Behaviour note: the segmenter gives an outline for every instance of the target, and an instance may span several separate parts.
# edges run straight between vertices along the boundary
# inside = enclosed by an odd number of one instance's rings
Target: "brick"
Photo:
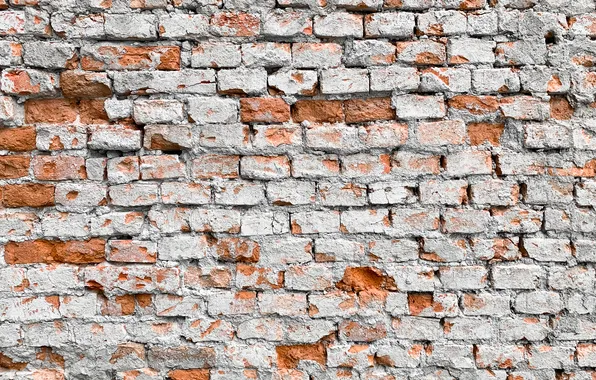
[[[523,246],[528,256],[538,261],[545,261],[564,262],[571,258],[571,246],[567,240],[559,239],[547,239],[531,238],[523,240]]]
[[[263,156],[246,156],[241,159],[240,165],[242,177],[253,179],[263,179],[268,180],[286,178],[290,176],[290,162],[288,158],[284,156],[269,157]]]
[[[487,228],[490,221],[490,215],[488,211],[484,210],[469,210],[447,209],[443,215],[443,231],[449,233],[478,233],[482,232]]]
[[[233,12],[221,12],[213,15],[210,20],[210,26],[211,33],[217,36],[228,37],[249,37],[259,35],[260,31],[260,19],[255,15],[247,13]]]
[[[265,16],[263,23],[262,35],[274,37],[299,37],[312,35],[313,26],[311,17],[307,12],[295,11],[287,11],[278,13],[272,12]]]
[[[23,127],[21,128],[0,128],[0,149],[19,152],[34,150],[35,148],[36,133],[35,128],[29,127]]]
[[[318,68],[335,67],[340,66],[343,53],[342,45],[334,43],[294,43],[292,46],[292,62],[295,67],[300,68]]]
[[[120,206],[145,206],[157,203],[158,199],[158,185],[151,183],[138,183],[134,183],[111,186],[109,189],[109,195],[113,204]]]
[[[395,113],[391,106],[391,98],[371,98],[363,100],[355,99],[345,101],[344,104],[346,123],[355,123],[380,120],[391,120],[395,118]]]
[[[88,148],[99,150],[128,151],[133,151],[141,148],[141,131],[121,126],[100,126],[89,129],[89,138],[87,144]]]
[[[395,108],[396,115],[398,119],[407,119],[405,120],[424,118],[440,118],[444,117],[446,113],[446,109],[443,97],[439,96],[409,95],[399,95],[392,98],[392,103]]]
[[[354,41],[351,47],[346,50],[344,61],[347,66],[366,66],[389,65],[395,62],[395,53],[396,49],[394,45],[388,42],[373,40],[366,40],[362,41]]]
[[[67,99],[40,99],[38,100],[29,100],[25,102],[25,121],[28,123],[71,123],[76,120],[78,112],[78,106],[73,100]]]
[[[514,307],[516,311],[528,314],[553,314],[559,312],[563,307],[560,297],[557,293],[545,291],[535,291],[531,292],[521,293],[516,297]]]
[[[191,62],[191,66],[194,67],[230,68],[240,66],[241,62],[241,53],[240,46],[228,43],[214,42],[202,42],[192,49]]]
[[[315,95],[318,82],[318,75],[316,71],[308,70],[290,70],[286,71],[279,71],[272,75],[269,75],[267,84],[281,95],[301,95],[310,96]]]
[[[240,100],[240,119],[242,122],[255,123],[259,122],[266,123],[281,123],[289,121],[290,117],[290,107],[283,99],[277,98],[249,98]]]
[[[10,97],[6,96],[2,96],[0,99],[0,120],[4,121],[9,123],[14,121],[18,116],[20,119],[20,115],[17,115],[17,109],[16,102]]]
[[[106,74],[100,73],[90,73],[75,71],[64,71],[60,75],[60,86],[65,97],[73,98],[96,98],[107,97],[112,94],[109,81]]]
[[[465,12],[453,11],[430,11],[419,16],[417,22],[418,31],[423,34],[431,36],[446,36],[462,34],[466,33],[467,20]]]
[[[446,181],[430,180],[429,181],[423,182],[419,184],[420,202],[423,204],[440,204],[456,206],[464,203],[467,199],[467,189],[468,185],[466,181],[462,180],[448,180]]]
[[[29,173],[30,157],[25,156],[10,155],[12,156],[4,156],[0,157],[0,179],[14,179],[24,177],[28,175]]]
[[[242,44],[242,62],[247,66],[278,67],[288,65],[291,61],[290,45],[281,43],[254,43],[250,44]]]
[[[513,97],[504,98],[500,100],[500,106],[504,116],[519,120],[544,120],[548,118],[550,114],[550,110],[549,103],[540,100],[529,96],[515,96]]]
[[[57,94],[59,80],[57,75],[43,71],[31,69],[13,69],[11,70],[3,70],[1,80],[0,78],[2,91],[7,94],[26,96],[51,96]]]
[[[362,16],[345,12],[339,12],[324,16],[315,16],[314,21],[314,34],[318,37],[333,37],[337,38],[354,37],[362,37],[364,33],[363,26],[363,20]]]
[[[215,204],[240,205],[257,205],[266,201],[264,190],[264,186],[262,184],[251,182],[228,182],[219,186],[215,193]]]
[[[458,145],[465,143],[466,137],[466,125],[461,121],[453,120],[455,121],[444,121],[423,123],[419,123],[416,130],[419,142],[423,145],[435,146]]]
[[[33,42],[27,42],[23,44],[23,60],[26,65],[33,67],[37,67],[49,69],[74,69],[78,58],[74,45],[59,42],[49,41],[35,41]]]
[[[292,107],[292,117],[293,121],[298,122],[308,121],[313,122],[339,122],[344,120],[344,111],[342,106],[342,102],[338,101],[299,100]]]
[[[325,232],[339,232],[340,221],[339,212],[329,211],[330,212],[322,211],[313,211],[311,212],[300,212],[291,214],[291,230],[293,234],[307,234]]]
[[[397,62],[408,64],[423,65],[443,65],[446,61],[446,49],[444,44],[429,40],[422,40],[420,41],[397,42],[396,46]]]
[[[140,172],[142,180],[178,178],[185,175],[185,164],[179,160],[179,156],[175,155],[162,155],[160,156],[149,156],[141,157],[140,162]]]
[[[337,68],[339,69],[330,69],[322,71],[320,82],[321,94],[342,94],[365,93],[369,92],[369,79],[367,70],[361,69]]]
[[[32,160],[31,164],[34,177],[40,180],[58,180],[81,179],[86,179],[85,160],[83,157],[79,157],[62,155],[60,156],[35,156]]]
[[[370,73],[370,83],[371,91],[387,91],[398,90],[409,91],[416,90],[420,83],[418,71],[414,68],[401,67],[391,65],[393,66],[381,67],[372,67],[369,69]]]
[[[480,93],[499,93],[520,92],[520,81],[516,72],[515,72],[510,69],[481,69],[472,71],[472,83],[474,88]]]
[[[378,37],[401,38],[405,38],[412,37],[413,35],[415,24],[415,18],[413,13],[399,12],[386,12],[382,13],[373,13],[365,15],[364,24],[365,33],[366,37],[378,38]]]
[[[182,122],[184,117],[183,110],[183,104],[176,100],[159,100],[135,100],[133,107],[134,118],[137,123],[144,124],[170,123],[174,124]]]
[[[122,290],[128,293],[141,294],[154,291],[167,292],[172,292],[179,288],[179,268],[161,268],[133,265],[124,267],[105,264],[102,265],[86,267],[84,271],[84,275],[86,286],[94,289],[103,290],[108,293],[113,292],[115,288]]]
[[[102,43],[100,44],[85,46],[81,49],[81,67],[85,70],[91,71],[116,70],[147,70],[151,69],[164,70],[180,70],[180,48],[176,46],[141,46],[119,45]]]
[[[114,84],[114,92],[121,94],[132,94],[141,95],[161,93],[180,93],[203,94],[215,94],[216,90],[216,85],[215,72],[208,69],[206,70],[187,70],[171,72],[164,71],[122,72],[115,72],[113,80]]]
[[[463,267],[457,266],[451,266],[449,267],[442,267],[440,271],[440,279],[444,289],[452,290],[473,289],[482,289],[487,286],[488,272],[483,266],[467,266]]]
[[[489,64],[495,62],[495,55],[493,51],[496,45],[496,42],[469,38],[465,38],[461,39],[450,39],[449,43],[447,47],[448,63],[453,65],[458,64],[472,64],[487,63]]]
[[[436,68],[434,67],[423,70],[420,75],[420,88],[422,91],[435,92],[454,92],[461,93],[470,91],[472,78],[470,70],[463,68]]]
[[[157,35],[157,30],[156,25],[158,24],[157,17],[151,14],[107,14],[104,16],[105,22],[104,27],[107,36],[116,39],[154,39]],[[135,26],[134,29],[129,28],[131,24]]]
[[[159,24],[158,31],[161,38],[186,38],[190,37],[194,38],[207,36],[209,28],[209,20],[207,16],[190,14],[168,14],[168,15],[159,15]]]
[[[473,145],[481,145],[488,144],[494,146],[500,146],[500,141],[504,131],[504,125],[500,123],[469,123],[467,126],[467,132],[469,141]]]
[[[101,239],[93,239],[86,241],[67,241],[37,240],[19,243],[13,242],[8,243],[5,247],[5,259],[7,263],[12,264],[45,263],[70,263],[77,264],[98,263],[104,261],[104,253],[105,241]]]
[[[186,126],[154,125],[149,125],[144,127],[144,138],[143,145],[145,149],[168,151],[176,151],[191,147],[190,141],[192,136],[190,128]]]
[[[518,41],[497,43],[495,51],[496,57],[496,62],[500,65],[506,66],[509,65],[513,66],[524,65],[539,65],[545,63],[546,51],[546,46],[543,40],[520,40]]]
[[[380,176],[388,174],[391,172],[391,157],[387,154],[374,155],[360,154],[355,154],[357,155],[346,156],[342,159],[343,169],[343,173],[346,177],[351,178],[374,176]]]
[[[148,241],[122,240],[110,240],[109,245],[109,252],[107,256],[107,260],[114,262],[145,263],[155,263],[157,254],[157,246],[155,243]]]
[[[239,68],[237,69],[220,70],[218,74],[218,92],[222,94],[255,95],[263,94],[266,90],[267,86],[267,72],[262,68]]]
[[[0,52],[2,52],[0,62],[0,66],[11,66],[20,64],[22,60],[22,46],[19,42],[6,41],[2,41],[0,44]]]
[[[500,116],[501,112],[499,102],[497,98],[492,96],[483,96],[460,95],[452,97],[448,100],[447,104],[449,108],[449,116],[463,119],[465,121],[480,121],[493,120]]]
[[[492,174],[492,160],[489,152],[483,151],[469,151],[467,152],[460,152],[451,154],[446,157],[446,174],[449,176],[459,177],[471,174]]]

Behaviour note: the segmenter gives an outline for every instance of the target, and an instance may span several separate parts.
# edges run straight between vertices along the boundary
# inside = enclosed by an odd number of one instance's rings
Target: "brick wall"
[[[238,380],[392,380],[405,379],[596,380],[596,180],[596,11],[592,0],[0,0],[0,380]]]

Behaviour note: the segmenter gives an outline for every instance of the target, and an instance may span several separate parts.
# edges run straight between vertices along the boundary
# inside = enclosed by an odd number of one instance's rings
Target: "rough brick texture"
[[[0,380],[551,380],[596,380],[596,0],[0,0]]]

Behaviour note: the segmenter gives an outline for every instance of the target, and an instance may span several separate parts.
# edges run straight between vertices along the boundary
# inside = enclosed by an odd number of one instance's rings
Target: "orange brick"
[[[491,114],[499,111],[499,102],[497,98],[493,96],[483,96],[463,95],[459,95],[448,100],[448,107],[460,110],[465,110],[473,115],[478,115]]]
[[[80,101],[80,119],[81,123],[88,124],[104,124],[109,123],[109,119],[105,110],[104,105],[105,99],[86,99]]]
[[[25,121],[28,123],[72,123],[77,119],[78,107],[76,101],[69,99],[30,99],[25,102]]]
[[[302,100],[295,103],[292,108],[292,115],[293,121],[299,123],[303,121],[318,122],[340,122],[344,120],[344,113],[341,101],[325,100]]]
[[[105,240],[101,239],[91,239],[86,241],[61,241],[39,240],[20,242],[10,242],[5,245],[5,259],[8,264],[52,263],[70,263],[77,264],[98,263],[104,261]]]
[[[210,371],[207,369],[186,369],[184,370],[173,370],[168,373],[168,378],[172,380],[210,380]]]
[[[19,151],[28,151],[36,149],[36,131],[34,127],[23,127],[19,128],[0,128],[0,150]]]
[[[50,185],[29,183],[30,184],[23,184],[5,185],[2,190],[3,200],[3,204],[7,207],[39,207],[54,206],[54,185]]]
[[[28,175],[30,160],[29,156],[0,156],[0,179],[11,179],[23,177]]]
[[[468,136],[472,145],[480,145],[487,142],[491,145],[496,146],[500,145],[500,139],[502,134],[504,130],[504,124],[498,123],[470,123],[467,128]]]
[[[290,107],[282,98],[247,98],[243,99],[240,99],[240,114],[242,122],[282,123],[290,120]]]
[[[109,81],[106,73],[90,73],[71,70],[69,71],[65,71],[60,74],[60,86],[65,97],[74,98],[98,98],[111,96],[112,92],[109,86]]]
[[[391,106],[391,98],[371,98],[367,99],[358,99],[346,100],[344,103],[346,123],[355,123],[380,120],[391,120],[395,119],[395,111]]]

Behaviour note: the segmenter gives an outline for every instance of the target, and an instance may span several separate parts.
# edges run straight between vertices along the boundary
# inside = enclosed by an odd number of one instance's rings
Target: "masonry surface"
[[[475,380],[596,380],[596,101],[596,12],[593,0],[165,0],[0,0],[0,380],[343,380],[452,379]]]

